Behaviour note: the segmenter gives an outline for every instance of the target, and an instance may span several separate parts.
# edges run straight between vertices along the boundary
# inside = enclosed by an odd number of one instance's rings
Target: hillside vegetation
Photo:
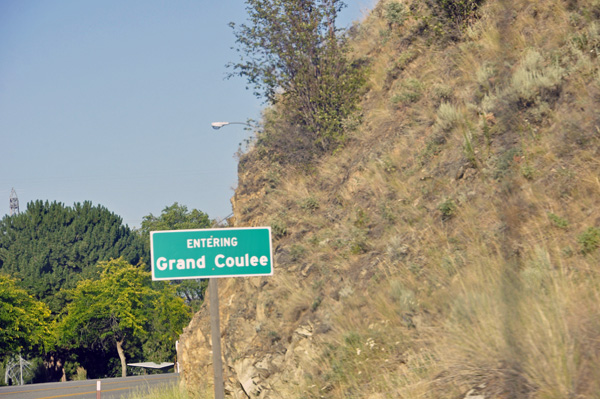
[[[186,206],[176,203],[165,208],[159,216],[147,215],[138,231],[122,224],[122,219],[101,205],[94,206],[91,202],[76,203],[71,207],[61,203],[38,200],[28,203],[26,211],[0,218],[0,373],[6,376],[0,383],[39,382],[106,377],[127,374],[127,361],[171,361],[175,354],[175,343],[184,326],[188,324],[193,310],[202,302],[205,288],[196,281],[164,283],[151,281],[151,274],[145,262],[150,256],[150,230],[204,228],[214,224],[205,213],[195,209],[188,211]],[[139,373],[140,369],[130,368],[129,373]],[[21,358],[26,360],[25,366],[21,366]]]
[[[367,17],[351,30],[352,57],[367,64],[367,85],[360,104],[360,114],[344,121],[344,146],[311,162],[292,162],[313,157],[295,156],[293,148],[274,145],[273,136],[297,134],[298,128],[287,121],[285,104],[267,108],[256,142],[240,159],[239,184],[233,199],[236,226],[272,226],[276,268],[274,277],[220,280],[221,319],[228,394],[236,398],[600,398],[600,44],[600,0],[395,1],[381,0]],[[187,387],[210,386],[212,375],[207,307],[203,307],[183,334],[179,354]]]

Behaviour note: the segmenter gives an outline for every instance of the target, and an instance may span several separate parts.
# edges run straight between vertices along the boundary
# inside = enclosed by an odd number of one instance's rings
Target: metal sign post
[[[218,285],[216,277],[209,279],[209,304],[211,327],[213,367],[214,373],[214,387],[215,399],[224,399],[224,388],[223,367],[221,351],[220,321],[218,297]]]

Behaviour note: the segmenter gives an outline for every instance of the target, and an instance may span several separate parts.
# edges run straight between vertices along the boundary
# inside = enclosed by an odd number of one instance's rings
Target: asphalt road
[[[36,384],[17,386],[0,387],[0,399],[57,399],[61,398],[76,399],[95,399],[97,396],[97,380],[88,380],[84,381],[76,381]],[[163,385],[169,385],[176,384],[178,380],[179,374],[175,373],[160,374],[119,378],[101,379],[101,399],[118,399],[127,397],[131,392],[145,392],[150,388],[154,388]]]

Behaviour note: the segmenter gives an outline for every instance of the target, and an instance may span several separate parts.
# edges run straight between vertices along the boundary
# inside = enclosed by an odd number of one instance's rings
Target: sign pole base
[[[217,279],[215,278],[210,278],[208,287],[209,293],[209,306],[211,326],[212,347],[213,357],[214,381],[214,387],[215,399],[224,399],[224,389],[223,366],[221,351],[220,316],[219,318],[218,288]]]

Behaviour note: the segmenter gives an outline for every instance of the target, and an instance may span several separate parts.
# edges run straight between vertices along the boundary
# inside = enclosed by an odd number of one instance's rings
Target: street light
[[[242,122],[212,122],[211,125],[213,129],[217,130],[225,126],[232,124],[238,124],[245,125],[251,127],[253,126],[249,124]]]

